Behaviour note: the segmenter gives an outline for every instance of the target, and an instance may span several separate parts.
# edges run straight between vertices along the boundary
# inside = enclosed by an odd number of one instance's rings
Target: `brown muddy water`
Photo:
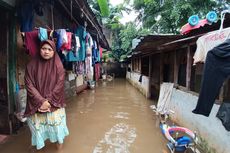
[[[93,90],[87,90],[72,98],[67,100],[67,106],[66,110],[67,114],[67,124],[69,129],[70,135],[66,137],[63,149],[59,151],[56,150],[55,145],[47,141],[45,148],[39,151],[39,153],[167,153],[169,152],[166,146],[167,141],[160,131],[158,123],[156,118],[149,106],[153,104],[153,102],[147,99],[136,89],[123,79],[118,79],[110,82],[103,82],[99,81],[96,88]],[[6,143],[0,145],[0,153],[25,153],[29,152],[30,140],[30,133],[28,127],[24,126],[17,135],[10,137]]]

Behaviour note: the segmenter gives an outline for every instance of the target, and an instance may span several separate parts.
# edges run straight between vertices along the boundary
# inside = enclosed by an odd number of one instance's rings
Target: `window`
[[[134,57],[132,61],[132,70],[135,72],[140,72],[141,70],[141,65],[140,61],[141,63],[140,57]]]
[[[187,63],[186,65],[187,61],[187,55],[186,57],[187,52],[184,50],[182,50],[178,52],[179,61],[178,74],[178,84],[182,86],[186,87],[186,69]]]
[[[149,56],[148,56],[141,58],[141,73],[146,76],[149,76]]]

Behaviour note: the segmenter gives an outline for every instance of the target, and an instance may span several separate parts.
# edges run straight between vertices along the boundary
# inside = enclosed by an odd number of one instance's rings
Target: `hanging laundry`
[[[230,102],[224,103],[226,102],[223,102],[220,107],[216,116],[216,117],[220,119],[223,125],[227,131],[230,131]]]
[[[100,46],[99,46],[100,58],[102,58],[103,54],[103,48]]]
[[[75,51],[74,52],[74,56],[76,57],[77,61],[80,61],[80,57],[79,52],[81,45],[80,47],[80,42],[79,37],[75,35],[76,43]]]
[[[70,32],[66,32],[67,38],[67,42],[66,42],[62,44],[61,49],[62,50],[70,51],[71,49],[72,33]]]
[[[192,112],[196,114],[201,114],[205,116],[209,116],[210,113],[216,98],[218,95],[221,87],[224,81],[230,74],[230,39],[227,39],[225,42],[219,45],[208,52],[204,67],[204,71],[201,84],[201,88],[198,100],[196,107]]]
[[[78,35],[77,37],[73,32],[72,34],[72,38],[71,47],[71,51],[72,51],[74,56],[76,57],[77,61],[81,61],[79,59],[79,55],[80,43]]]
[[[79,26],[76,31],[76,35],[79,37],[80,41],[80,46],[81,46],[79,50],[79,61],[84,61],[86,56],[86,37],[87,33],[84,27],[83,26]]]
[[[86,54],[87,58],[88,56],[92,56],[92,49],[87,42],[86,47]]]
[[[99,51],[97,47],[97,42],[95,41],[93,41],[94,44],[92,49],[92,53],[93,65],[100,61],[99,58],[100,60],[100,56]]]
[[[39,52],[39,48],[40,42],[38,38],[38,30],[34,30],[36,31],[26,32],[25,33],[25,41],[26,51],[30,56],[35,57]]]
[[[88,43],[90,47],[93,47],[93,40],[90,34],[91,33],[87,33],[86,39],[86,43]]]
[[[98,42],[94,41],[94,45],[95,49],[98,49],[97,43]]]
[[[90,47],[93,47],[93,40],[91,36],[91,34],[89,37],[89,41]]]
[[[99,49],[97,49],[97,62],[100,62],[101,60],[100,53]]]
[[[84,62],[76,62],[75,64],[74,62],[75,72],[77,75],[81,75],[84,74]]]
[[[73,51],[69,51],[66,56],[66,61],[69,62],[76,62],[77,61],[77,57],[74,55]]]
[[[49,33],[49,38],[47,38],[53,41],[54,41],[54,30],[51,30]]]
[[[160,86],[160,92],[157,104],[157,112],[159,112],[161,114],[167,114],[171,111],[170,110],[171,105],[170,107],[171,98],[173,90],[174,83],[173,85],[173,83],[163,82]]]
[[[63,44],[68,42],[66,31],[65,29],[57,29],[56,31],[55,29],[55,34],[54,35],[57,39],[57,44],[56,42],[57,50],[60,50],[62,45],[63,45]]]
[[[86,56],[92,56],[92,46],[90,44],[90,37],[91,37],[89,33],[87,33],[86,38]]]
[[[74,33],[72,33],[72,37],[70,38],[72,38],[71,43],[71,50],[73,51],[74,55],[75,57],[76,55],[76,50],[77,52],[76,46],[77,48],[76,43],[76,38]]]
[[[75,52],[76,56],[80,54],[78,53],[80,49],[81,45],[80,44],[80,40],[78,36],[75,36],[76,40],[76,54]],[[79,60],[79,55],[78,58]]]
[[[66,50],[62,50],[62,54],[66,57],[68,53],[68,51]]]
[[[100,78],[100,63],[96,63],[98,64],[95,64],[95,78],[97,82]]]
[[[40,27],[38,31],[38,36],[41,42],[42,41],[49,39],[48,38],[48,36],[47,29]]]
[[[23,32],[27,32],[32,31],[33,27],[34,11],[34,4],[32,0],[25,0],[19,8],[17,14],[18,12],[18,16],[20,21],[20,31]]]
[[[88,80],[93,80],[93,72],[92,59],[91,57],[86,57],[85,61],[86,75]]]
[[[222,43],[226,40],[230,38],[230,28],[224,28],[226,29],[213,31],[211,32],[206,34],[198,39],[196,43],[197,44],[197,48],[195,53],[193,57],[194,59],[194,65],[199,62],[204,62],[206,58],[207,52],[214,48],[216,46]]]
[[[61,52],[57,52],[60,58],[63,65],[65,66],[65,60],[66,56]]]
[[[78,36],[75,36],[76,40],[76,44],[77,48],[80,48],[81,47],[80,42],[80,40]]]

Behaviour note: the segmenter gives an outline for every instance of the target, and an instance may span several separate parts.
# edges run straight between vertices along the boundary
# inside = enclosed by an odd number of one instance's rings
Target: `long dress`
[[[45,146],[45,142],[48,138],[52,142],[56,142],[62,144],[65,138],[69,133],[66,123],[65,103],[64,92],[65,71],[58,55],[56,51],[55,43],[49,40],[45,40],[47,41],[42,42],[40,47],[42,47],[45,43],[50,45],[55,52],[54,56],[50,59],[46,60],[42,58],[39,54],[32,59],[26,68],[25,77],[25,83],[27,91],[27,103],[25,112],[24,116],[28,118],[27,122],[31,132],[32,146],[36,146],[37,149],[41,149]],[[50,112],[42,113],[37,110],[42,106],[43,102],[48,100],[51,106]]]
[[[66,119],[65,108],[60,108],[53,112],[43,113],[36,113],[33,115],[29,117],[28,116],[27,122],[31,132],[32,136],[31,138],[32,146],[36,146],[37,149],[40,149],[44,147],[45,146],[45,142],[48,138],[50,141],[51,142],[57,142],[60,144],[62,144],[64,140],[64,139],[69,133],[66,123]]]

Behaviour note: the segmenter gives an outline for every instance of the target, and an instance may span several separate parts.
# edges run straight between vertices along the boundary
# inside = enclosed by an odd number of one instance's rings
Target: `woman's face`
[[[43,58],[47,60],[52,58],[54,55],[54,51],[50,45],[49,44],[45,44],[41,47],[40,52],[40,53],[42,57]]]

